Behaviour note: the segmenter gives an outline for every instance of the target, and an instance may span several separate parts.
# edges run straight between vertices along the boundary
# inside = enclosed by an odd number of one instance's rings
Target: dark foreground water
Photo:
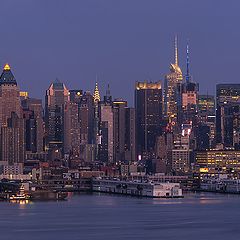
[[[128,197],[112,195],[84,194],[71,196],[68,201],[56,202],[36,202],[27,204],[23,204],[0,202],[0,240],[75,240],[93,240],[97,239],[101,240],[136,239],[140,240],[143,239],[150,240],[161,239],[166,240],[170,239],[199,240],[211,240],[215,239],[222,240],[236,240],[240,239],[240,196],[234,195],[211,194],[207,193],[201,194],[186,194],[184,199],[153,199]]]

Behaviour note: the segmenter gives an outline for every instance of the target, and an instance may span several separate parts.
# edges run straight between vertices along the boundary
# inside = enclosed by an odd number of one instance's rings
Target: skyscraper
[[[23,110],[23,118],[25,119],[26,133],[26,150],[28,151],[41,153],[44,149],[43,148],[44,130],[43,113],[42,100],[40,99],[31,98],[27,98],[21,101],[21,102]]]
[[[204,122],[209,121],[207,120],[208,116],[215,116],[215,97],[212,95],[199,95],[198,98],[198,114],[200,122]]]
[[[216,137],[217,143],[223,143],[224,147],[232,147],[239,148],[240,138],[240,84],[218,84],[216,88]]]
[[[113,101],[113,116],[114,120],[113,125],[114,129],[113,134],[114,132],[114,160],[115,162],[120,161],[124,161],[125,159],[125,141],[126,121],[126,115],[127,101],[123,101],[122,99],[117,99]]]
[[[128,107],[124,110],[126,110],[125,117],[125,156],[125,160],[128,162],[132,162],[136,161],[136,121],[135,117],[136,111],[135,113],[135,108],[129,107]]]
[[[78,103],[72,102],[67,102],[65,103],[64,114],[64,127],[65,131],[64,138],[64,152],[68,154],[69,154],[71,159],[79,159],[80,155],[80,145],[81,143],[80,130],[79,112],[79,108]]]
[[[1,161],[7,162],[9,164],[19,163],[23,163],[25,158],[25,140],[24,131],[25,133],[24,123],[21,114],[20,98],[19,93],[19,89],[17,85],[17,81],[11,71],[10,66],[6,64],[0,77],[0,116],[1,138]]]
[[[98,160],[99,156],[99,148],[100,140],[99,125],[100,123],[99,104],[101,100],[100,93],[99,91],[97,82],[96,82],[93,96],[94,106],[94,120],[93,137],[93,144],[95,144],[96,153],[95,156],[95,160]]]
[[[65,85],[58,80],[56,80],[56,81],[52,83],[46,92],[45,107],[45,119],[47,139],[46,144],[47,142],[47,148],[51,150],[56,149],[56,151],[60,151],[59,150],[63,152],[64,142],[64,112],[65,104],[70,101],[69,100],[69,92]]]
[[[201,126],[205,129],[202,131],[206,132],[206,129],[209,129],[208,138],[207,136],[209,143],[210,147],[214,147],[215,143],[216,127],[216,116],[215,101],[215,97],[212,95],[199,95],[198,98],[198,116],[199,126]],[[202,142],[202,140],[201,140],[203,135],[201,131],[198,131],[200,135],[200,139],[197,140],[197,142]],[[206,126],[208,127],[203,127]]]
[[[177,126],[180,113],[181,109],[181,86],[183,78],[182,70],[179,66],[178,57],[178,48],[177,37],[175,37],[175,62],[174,64],[170,64],[170,73],[165,76],[164,89],[164,108],[165,116],[167,117],[170,128],[174,130],[177,129],[178,126]]]
[[[6,64],[0,77],[0,126],[7,126],[7,119],[11,117],[11,113],[14,112],[16,113],[19,118],[21,114],[20,100],[19,89],[17,85],[17,82],[13,74],[12,74],[10,66]]]
[[[110,92],[109,84],[106,93],[105,97],[104,95],[104,100],[100,102],[99,107],[99,113],[100,119],[99,128],[100,136],[99,155],[99,160],[106,162],[112,163],[114,159],[114,147],[113,143],[114,141],[113,136],[114,138],[113,131],[113,114],[112,101],[112,97],[110,93]]]
[[[186,54],[187,58],[186,63],[187,72],[186,70],[185,82],[182,85],[181,89],[182,99],[182,110],[179,119],[180,122],[184,124],[191,124],[196,125],[197,119],[197,109],[198,89],[198,84],[192,81],[192,78],[190,74],[190,70],[189,65],[190,65],[189,60],[189,47],[187,43]]]
[[[162,109],[163,105],[162,100],[162,88],[160,82],[151,83],[145,82],[137,82],[135,88],[135,99],[136,121],[136,130],[137,150],[138,154],[140,154],[154,151],[156,137],[160,135],[162,130]]]
[[[84,144],[91,144],[93,143],[94,133],[94,100],[92,94],[88,91],[86,92],[84,92],[84,93],[80,100],[79,107],[79,117],[80,125],[81,139],[81,143]]]

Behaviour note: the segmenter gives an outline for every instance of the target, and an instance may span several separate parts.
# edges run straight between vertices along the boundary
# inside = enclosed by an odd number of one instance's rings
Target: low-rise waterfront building
[[[208,151],[201,151],[196,153],[196,163],[200,168],[201,171],[206,173],[210,172],[215,173],[213,172],[219,173],[217,172],[226,173],[230,173],[239,172],[240,170],[240,151],[236,151],[216,150],[210,150]]]

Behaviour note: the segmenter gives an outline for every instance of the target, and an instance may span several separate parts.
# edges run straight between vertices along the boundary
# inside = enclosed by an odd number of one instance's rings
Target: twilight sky
[[[214,93],[216,83],[239,83],[240,53],[240,16],[239,12],[240,6],[239,0],[150,0],[20,0],[2,1],[0,3],[0,63],[1,69],[6,61],[10,64],[21,90],[29,91],[31,97],[43,98],[50,82],[58,78],[66,84],[69,89],[93,90],[97,73],[102,96],[105,92],[106,87],[109,82],[113,97],[121,97],[128,100],[131,106],[133,102],[135,81],[142,81],[146,79],[154,81],[164,79],[164,75],[169,72],[169,64],[173,59],[173,47],[174,35],[178,34],[179,42],[180,66],[185,74],[185,44],[189,38],[191,55],[191,72],[195,81],[199,82],[201,93]]]

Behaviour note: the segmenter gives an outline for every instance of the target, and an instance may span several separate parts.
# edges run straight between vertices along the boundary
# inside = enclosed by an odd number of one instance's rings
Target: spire
[[[188,84],[191,80],[190,71],[190,57],[189,52],[190,54],[189,47],[189,43],[187,40],[186,53],[186,81]]]
[[[177,35],[175,35],[175,65],[178,66],[178,42]]]
[[[187,41],[186,52],[186,81],[188,84],[190,80],[190,76],[189,63],[189,44]]]
[[[94,96],[93,94],[94,103],[98,103],[100,100],[100,95],[97,82],[95,84]]]
[[[108,84],[106,92],[106,96],[109,97],[111,95],[110,92],[110,85]]]

